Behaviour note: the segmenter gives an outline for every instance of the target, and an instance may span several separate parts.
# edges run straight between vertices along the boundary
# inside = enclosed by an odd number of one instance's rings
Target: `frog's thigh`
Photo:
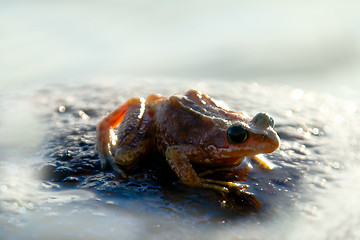
[[[109,165],[114,167],[114,162],[115,160],[113,156],[112,149],[115,143],[115,139],[113,138],[112,129],[116,127],[122,120],[126,112],[127,108],[127,103],[124,103],[112,112],[101,121],[97,125],[97,142],[96,146],[101,162],[103,170]],[[124,176],[126,174],[120,173]],[[117,172],[121,172],[120,170]]]
[[[151,147],[149,140],[146,136],[147,131],[151,124],[151,118],[145,110],[145,100],[141,98],[134,98],[128,101],[128,106],[127,111],[119,127],[118,132],[118,140],[115,151],[115,162],[122,166],[126,166],[131,165],[135,163],[146,154]]]
[[[149,140],[145,139],[144,140],[133,143],[135,144],[119,146],[116,150],[115,157],[115,162],[120,165],[122,166],[126,166],[133,165],[136,163],[148,153],[148,146],[146,145],[150,144]]]

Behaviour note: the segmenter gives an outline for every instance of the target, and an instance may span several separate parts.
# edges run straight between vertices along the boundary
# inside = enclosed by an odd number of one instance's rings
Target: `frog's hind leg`
[[[116,167],[114,156],[112,150],[116,144],[116,137],[113,130],[116,126],[120,124],[124,117],[125,116],[128,104],[127,102],[121,105],[116,109],[108,115],[100,122],[97,125],[97,142],[96,146],[101,162],[103,170],[109,166],[112,167],[119,173],[124,177],[126,177],[125,173],[120,169]]]
[[[98,150],[103,164],[109,164],[119,173],[125,178],[125,174],[118,166],[128,167],[133,165],[145,155],[151,147],[151,145],[147,137],[148,130],[152,122],[151,117],[146,108],[145,99],[141,98],[132,98],[109,114],[104,120],[99,123],[97,127],[98,145]],[[118,133],[117,139],[113,133],[113,129],[117,127],[119,125]]]

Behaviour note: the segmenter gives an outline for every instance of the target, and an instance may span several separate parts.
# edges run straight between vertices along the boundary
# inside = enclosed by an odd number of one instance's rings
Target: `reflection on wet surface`
[[[332,238],[328,236],[330,228],[333,238],[359,236],[354,226],[360,222],[353,215],[360,212],[354,200],[360,195],[353,189],[360,180],[356,174],[358,155],[356,147],[359,130],[355,124],[359,118],[356,104],[325,95],[319,95],[285,87],[274,87],[236,82],[223,82],[220,89],[217,82],[197,83],[183,82],[180,90],[170,83],[160,87],[150,83],[144,89],[141,81],[135,81],[124,88],[122,84],[105,86],[95,84],[75,87],[55,86],[35,90],[23,99],[37,108],[36,114],[44,129],[42,146],[30,156],[16,162],[12,151],[5,152],[6,160],[1,162],[0,193],[1,231],[4,236],[16,233],[20,238],[25,236],[17,230],[31,231],[35,234],[29,238],[50,236],[53,232],[62,236],[82,236],[136,239],[142,237],[149,239],[184,239],[185,235],[203,239],[265,239],[316,237]],[[212,177],[222,180],[234,179],[247,186],[246,192],[253,194],[262,204],[261,211],[248,211],[252,199],[230,197],[226,198],[210,190],[190,188],[180,184],[161,156],[150,156],[140,165],[129,173],[129,179],[123,179],[110,171],[101,171],[99,158],[95,150],[95,125],[104,115],[129,98],[135,96],[146,96],[151,93],[169,95],[189,88],[196,88],[225,103],[232,109],[246,112],[251,116],[262,111],[270,113],[275,118],[275,128],[282,141],[280,149],[266,156],[276,167],[270,171],[265,171],[250,161],[244,161],[239,169],[249,166],[250,170],[246,179],[235,170],[217,171]],[[330,217],[349,224],[350,231],[338,226]],[[310,230],[315,226],[320,230],[298,231],[294,226]],[[95,225],[100,231],[94,230]]]

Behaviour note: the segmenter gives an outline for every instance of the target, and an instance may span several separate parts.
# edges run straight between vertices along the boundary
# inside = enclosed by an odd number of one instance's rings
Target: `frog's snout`
[[[266,113],[259,113],[255,115],[251,121],[251,123],[260,128],[265,129],[269,127],[273,128],[275,125],[274,119]]]

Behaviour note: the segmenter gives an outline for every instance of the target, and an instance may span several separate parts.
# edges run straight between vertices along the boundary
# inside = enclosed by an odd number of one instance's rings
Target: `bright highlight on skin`
[[[138,116],[139,119],[141,119],[145,111],[145,105],[146,101],[145,98],[140,98],[140,103],[141,101],[140,105],[141,103],[140,110]]]
[[[109,134],[110,132],[110,134],[109,138],[110,136],[110,141],[112,146],[116,145],[117,141],[117,139],[118,139],[116,134],[115,133],[114,129],[110,129]]]

